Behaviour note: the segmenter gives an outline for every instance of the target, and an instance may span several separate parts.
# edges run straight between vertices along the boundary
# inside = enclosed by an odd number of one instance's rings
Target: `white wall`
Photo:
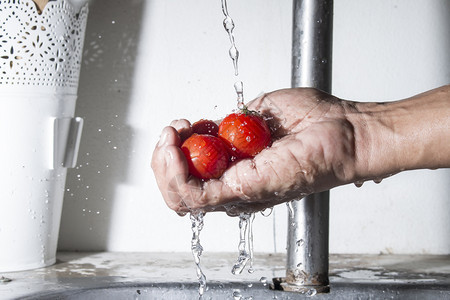
[[[91,4],[76,115],[86,118],[77,170],[69,170],[59,247],[66,250],[155,251],[189,251],[191,234],[189,218],[180,218],[166,207],[158,191],[150,166],[151,155],[161,129],[173,119],[180,118],[196,119],[222,117],[235,107],[234,79],[231,61],[228,57],[229,41],[221,23],[223,18],[219,0],[148,1],[138,0],[96,0]],[[354,100],[377,101],[403,98],[450,82],[450,0],[414,0],[352,1],[336,0],[334,17],[333,92],[338,96]],[[367,183],[360,189],[349,185],[331,191],[330,251],[342,253],[450,253],[450,169],[433,171],[411,171],[387,179],[378,185]],[[292,0],[229,0],[229,11],[234,20],[237,46],[240,51],[240,79],[244,81],[246,99],[250,100],[263,92],[290,86],[291,14]],[[201,238],[206,251],[236,251],[238,240],[238,220],[221,213],[207,214]],[[255,251],[284,251],[287,225],[285,205],[280,205],[268,219],[258,215],[255,221]]]

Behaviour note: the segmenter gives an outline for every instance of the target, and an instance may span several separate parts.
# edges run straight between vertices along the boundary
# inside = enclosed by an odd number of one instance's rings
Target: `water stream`
[[[253,221],[255,217],[255,213],[241,213],[239,217],[240,239],[239,243],[238,248],[239,253],[238,258],[232,269],[232,274],[241,274],[245,267],[249,262],[249,267],[248,272],[253,274],[253,228],[252,230]]]
[[[255,217],[255,213],[241,213],[239,217],[240,239],[238,247],[239,253],[238,258],[231,271],[234,274],[241,274],[248,264],[248,272],[253,273],[253,225],[253,221]],[[196,267],[197,278],[199,283],[199,299],[202,299],[206,288],[206,277],[203,272],[200,263],[200,259],[203,249],[200,243],[200,233],[203,227],[203,221],[204,213],[198,212],[192,212],[190,216],[193,234],[191,242],[191,248]],[[223,25],[228,35],[231,45],[229,51],[229,55],[232,60],[234,69],[234,77],[239,75],[238,63],[239,52],[236,46],[235,40],[233,32],[235,25],[233,20],[230,16],[228,11],[227,0],[221,0],[222,10],[224,16]],[[245,106],[244,101],[243,82],[238,79],[233,86],[237,95],[237,108],[242,110]],[[233,294],[233,299],[242,299],[240,293]],[[265,213],[270,216],[271,210]]]
[[[199,299],[202,299],[204,293],[206,289],[206,277],[203,272],[200,263],[200,257],[203,251],[203,248],[200,242],[200,233],[203,228],[204,223],[203,222],[204,213],[200,212],[191,212],[190,214],[191,224],[191,228],[193,233],[191,243],[191,249],[194,259],[196,267],[197,278],[199,283],[199,289],[198,291],[199,295]]]
[[[235,44],[235,40],[233,32],[235,26],[233,20],[228,13],[227,0],[221,0],[222,6],[222,11],[225,17],[223,21],[223,25],[225,29],[228,34],[230,40],[231,46],[229,50],[229,55],[233,62],[234,69],[236,77],[239,74],[238,69],[238,62],[239,52]]]

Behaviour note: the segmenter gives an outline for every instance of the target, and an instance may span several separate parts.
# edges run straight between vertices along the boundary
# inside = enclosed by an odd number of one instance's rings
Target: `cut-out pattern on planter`
[[[32,0],[0,0],[0,85],[54,86],[72,88],[77,89],[81,63],[82,51],[88,12],[87,4],[77,12],[68,0],[50,1],[40,15]]]

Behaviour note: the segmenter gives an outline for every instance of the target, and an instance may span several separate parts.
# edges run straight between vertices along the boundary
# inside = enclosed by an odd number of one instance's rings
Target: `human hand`
[[[168,206],[181,215],[193,210],[214,211],[225,211],[233,215],[243,212],[256,211],[284,202],[350,182],[355,178],[355,143],[353,126],[346,118],[346,107],[352,107],[350,103],[314,89],[299,88],[275,91],[252,101],[248,105],[249,109],[257,111],[267,117],[272,131],[273,143],[270,148],[265,149],[252,159],[244,159],[232,164],[219,179],[204,181],[189,175],[186,160],[180,148],[182,141],[193,133],[187,120],[177,120],[163,130],[160,140],[153,153],[152,165],[159,188]]]

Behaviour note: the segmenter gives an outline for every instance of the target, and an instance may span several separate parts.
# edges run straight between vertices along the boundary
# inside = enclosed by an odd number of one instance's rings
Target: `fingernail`
[[[178,122],[180,120],[177,119],[175,120],[174,120],[170,123],[170,127],[171,126],[175,128],[177,127],[175,126]]]
[[[158,141],[158,146],[162,146],[165,145],[166,141],[167,142],[168,137],[168,133],[163,133],[160,138],[159,143]]]

